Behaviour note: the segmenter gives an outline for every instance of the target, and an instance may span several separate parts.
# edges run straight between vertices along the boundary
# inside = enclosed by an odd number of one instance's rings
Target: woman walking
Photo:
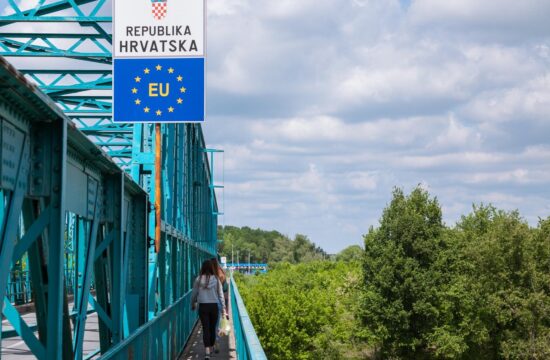
[[[214,272],[222,285],[222,290],[223,292],[225,309],[228,310],[228,292],[227,294],[228,287],[227,278],[224,270],[219,264],[218,259],[215,257],[211,259],[214,270]],[[223,315],[222,312],[222,305],[220,302],[219,307],[219,316],[218,321],[216,325],[216,342],[214,348],[214,353],[219,353],[219,341],[220,337],[219,332],[219,326]],[[228,320],[228,315],[225,315]]]
[[[205,260],[202,264],[200,274],[195,280],[193,287],[191,298],[192,309],[195,310],[198,305],[199,315],[203,330],[203,340],[205,348],[205,359],[209,359],[216,340],[216,325],[218,321],[219,313],[218,305],[222,303],[222,315],[226,314],[225,304],[222,290],[222,286],[215,272],[213,264],[210,260]]]

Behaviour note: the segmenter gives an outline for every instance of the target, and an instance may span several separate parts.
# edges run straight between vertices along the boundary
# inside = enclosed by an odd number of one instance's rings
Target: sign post
[[[113,122],[203,122],[205,117],[205,0],[113,0]]]

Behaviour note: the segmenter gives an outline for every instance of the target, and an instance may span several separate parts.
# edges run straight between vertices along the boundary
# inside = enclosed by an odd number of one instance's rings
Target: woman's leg
[[[210,342],[212,347],[215,343],[216,339],[216,332],[217,334],[216,328],[218,320],[218,315],[219,311],[218,308],[218,304],[210,304],[212,305],[210,315]]]
[[[203,333],[203,342],[206,349],[206,353],[209,354],[210,352],[210,348],[209,350],[210,344],[210,313],[209,309],[208,304],[201,304],[203,303],[199,304],[199,317],[201,322]]]

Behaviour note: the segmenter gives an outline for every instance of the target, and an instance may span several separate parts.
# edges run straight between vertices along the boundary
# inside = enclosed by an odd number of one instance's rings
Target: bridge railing
[[[23,270],[21,271],[14,271],[10,272],[7,284],[6,292],[6,296],[12,304],[18,305],[27,303],[31,302],[32,298],[32,291],[31,287],[30,274],[28,270]]]
[[[268,360],[258,338],[242,299],[238,290],[238,288],[233,278],[231,278],[231,301],[232,315],[236,345],[236,351],[238,360]]]
[[[110,359],[122,359],[120,360],[133,359],[137,360],[144,359],[176,359],[180,354],[192,331],[197,319],[197,312],[191,312],[191,290],[181,298],[163,311],[156,317],[150,320],[122,342],[114,346],[100,358],[101,360]]]

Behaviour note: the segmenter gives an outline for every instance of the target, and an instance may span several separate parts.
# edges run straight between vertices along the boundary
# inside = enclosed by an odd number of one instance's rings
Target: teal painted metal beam
[[[17,310],[9,301],[9,299],[4,299],[5,307],[3,313],[8,321],[9,320],[11,324],[14,324],[14,329],[17,334],[24,340],[31,350],[36,357],[40,359],[45,359],[46,352],[44,347],[42,343],[37,339],[33,332],[33,329],[29,326],[22,320],[21,316]]]
[[[93,207],[90,213],[88,198],[98,193],[93,177],[110,176],[114,172],[126,176],[111,160],[70,124],[68,119],[56,110],[55,106],[6,64],[0,61],[0,81],[4,85],[0,91],[0,115],[2,123],[2,142],[8,141],[6,129],[13,127],[15,133],[9,138],[19,139],[18,132],[26,135],[33,143],[33,158],[19,158],[10,160],[21,165],[23,169],[31,169],[29,193],[24,193],[25,198],[21,210],[25,226],[17,232],[22,231],[21,242],[11,251],[3,245],[0,251],[0,257],[4,259],[17,257],[28,248],[29,263],[32,280],[40,341],[45,350],[44,354],[33,343],[31,338],[23,337],[38,358],[72,358],[72,346],[67,306],[66,293],[63,289],[67,280],[64,261],[68,249],[72,251],[95,248],[90,241],[96,237],[90,234],[80,246],[67,248],[64,233],[64,228],[87,231],[94,227],[81,225],[87,222],[72,221],[73,217],[65,215],[65,210],[87,219],[95,218]],[[75,319],[80,333],[85,330],[83,321],[86,307],[84,301],[89,298],[89,286],[92,273],[87,265],[80,270],[84,279],[79,302],[80,308]],[[130,194],[141,191],[138,185],[130,181],[123,190],[117,190],[118,194]],[[8,221],[10,212],[18,213],[14,206],[3,204],[1,221]],[[77,356],[81,356],[78,348],[82,343],[82,336],[76,335],[74,344]],[[24,331],[26,325],[19,319],[10,317],[10,322],[15,323]],[[9,184],[0,182],[2,194],[10,191]],[[136,233],[135,240],[144,244],[145,234],[143,230],[141,237]],[[65,190],[71,195],[64,201],[60,198]],[[48,253],[48,267],[40,253]],[[84,264],[90,264],[90,255],[84,257]],[[8,175],[6,166],[4,161],[1,172]],[[45,243],[53,251],[43,252]],[[68,128],[68,135],[64,135],[63,127]],[[47,277],[40,271],[47,268]],[[141,199],[145,201],[146,195],[143,191]],[[146,212],[136,216],[145,218]],[[13,148],[24,147],[24,142]],[[20,222],[12,221],[16,228]],[[27,191],[26,185],[18,187]],[[72,181],[65,182],[69,175]],[[5,267],[1,273],[8,273]],[[118,259],[125,258],[120,253]],[[116,320],[122,329],[121,321]],[[96,303],[93,308],[100,309]],[[134,273],[139,270],[134,266]],[[104,316],[105,312],[97,311]]]
[[[105,16],[22,16],[12,15],[3,17],[2,22],[6,23],[25,22],[72,22],[81,24],[82,23],[107,23],[112,22],[112,18]]]
[[[63,47],[56,45],[47,35],[37,34],[25,41],[20,41],[6,37],[2,34],[0,37],[0,55],[7,57],[27,57],[31,56],[52,57],[65,57],[75,59],[79,59],[83,58],[89,61],[107,64],[111,64],[112,60],[110,56],[110,52],[107,48],[108,44],[104,45],[96,38],[83,37],[72,43]],[[85,42],[87,46],[82,46],[85,48],[93,44],[93,50],[78,50]],[[42,45],[37,44],[45,44],[48,46]]]
[[[77,17],[57,16],[53,16],[49,17],[45,15],[62,11],[71,8],[78,9],[79,6],[98,1],[96,0],[61,0],[53,3],[46,4],[42,1],[30,9],[22,9],[14,2],[10,0],[10,4],[13,14],[9,14],[0,18],[0,26],[8,25],[17,22],[24,22],[26,21],[35,22],[52,21],[50,22],[71,21],[77,21],[83,17],[79,16]],[[106,3],[102,0],[97,2],[96,7],[91,11],[94,15],[90,18],[97,18],[95,15],[100,8]],[[101,20],[91,20],[92,22],[103,21],[111,21],[111,17],[100,17]]]
[[[204,143],[200,127],[195,125],[169,125],[164,128],[166,181],[164,191],[168,193],[175,187],[183,191],[171,193],[164,205],[162,231],[164,237],[165,257],[160,261],[156,258],[147,261],[147,251],[152,248],[150,239],[146,236],[148,209],[145,193],[142,201],[141,216],[127,215],[134,225],[139,218],[137,235],[124,238],[134,239],[135,245],[123,245],[128,253],[112,250],[112,246],[122,244],[102,235],[114,220],[107,211],[98,231],[97,247],[91,242],[96,236],[88,236],[69,249],[60,231],[50,233],[51,223],[59,221],[62,227],[85,233],[90,231],[89,219],[94,219],[93,206],[85,205],[87,200],[78,194],[97,194],[90,176],[105,184],[101,178],[119,169],[113,164],[104,174],[96,161],[111,163],[107,155],[91,145],[50,102],[36,102],[29,108],[29,100],[20,101],[14,98],[15,94],[30,92],[30,100],[35,91],[29,84],[27,90],[5,88],[0,103],[15,106],[27,116],[30,122],[50,116],[49,127],[39,126],[44,149],[36,159],[42,165],[40,173],[33,169],[33,196],[46,195],[44,203],[34,201],[30,209],[40,209],[27,220],[28,233],[23,233],[21,248],[18,252],[43,246],[44,242],[64,250],[57,254],[57,261],[48,268],[57,276],[48,277],[48,283],[44,283],[38,271],[44,267],[44,263],[29,252],[30,261],[38,300],[45,297],[46,289],[61,289],[61,294],[48,298],[51,302],[38,301],[40,342],[44,341],[47,357],[56,356],[82,358],[89,355],[81,353],[82,333],[86,331],[83,310],[88,298],[100,318],[101,351],[105,352],[116,343],[116,329],[123,329],[122,340],[147,323],[147,294],[164,294],[164,302],[152,301],[152,320],[163,314],[165,309],[178,302],[190,288],[191,279],[197,274],[201,261],[216,255],[215,235],[212,231],[212,198],[208,158],[203,151]],[[75,336],[67,335],[69,314],[65,312],[67,294],[62,290],[67,274],[61,255],[68,251],[78,251],[82,256],[76,256],[77,268],[76,278],[83,277],[77,297]],[[60,118],[68,128],[65,142],[66,150],[55,148],[53,135],[63,133],[52,129],[59,125]],[[60,205],[54,200],[62,187],[68,192],[64,207],[74,216],[59,216],[59,210],[51,210]],[[56,186],[56,182],[38,180],[64,170],[68,175],[59,175],[64,187]],[[149,184],[150,173],[138,163],[137,173],[143,184]],[[165,276],[160,278],[157,269],[149,273],[149,284],[162,284],[147,288],[147,266],[163,267]],[[63,167],[55,164],[55,154],[60,151],[69,154]],[[95,281],[97,301],[90,297],[89,282],[92,271]],[[113,287],[119,295],[102,293],[101,289],[108,289],[107,283],[129,285]],[[144,161],[150,161],[146,155],[153,145],[148,138],[143,141],[146,152],[140,152]],[[128,311],[142,315],[136,323],[125,315]],[[54,305],[59,315],[56,319],[46,316]],[[48,218],[47,233],[42,232],[44,217]],[[90,252],[81,252],[91,246],[97,251],[91,258]],[[189,332],[178,330],[182,335],[182,345]],[[120,280],[105,277],[120,273]],[[139,209],[139,202],[125,209]],[[107,203],[106,209],[117,208],[111,203]],[[122,267],[122,271],[115,271],[114,265]],[[105,195],[105,199],[112,201],[113,196]],[[94,263],[93,271],[89,269],[92,259]],[[127,235],[132,232],[126,223]],[[49,184],[46,188],[37,184]],[[70,176],[71,181],[62,180]],[[13,260],[14,250],[9,256]],[[184,284],[180,290],[178,282]],[[182,214],[177,220],[175,214]],[[151,131],[145,126],[144,132]]]
[[[100,351],[104,353],[148,324],[148,320],[164,316],[166,310],[176,304],[181,304],[202,261],[216,254],[217,236],[217,202],[212,199],[213,177],[200,124],[168,124],[161,127],[165,144],[163,155],[164,193],[167,197],[162,210],[163,255],[158,257],[153,248],[154,236],[150,231],[155,225],[148,199],[152,199],[153,147],[152,127],[147,124],[113,124],[111,120],[112,103],[111,98],[112,84],[109,24],[105,0],[60,0],[46,5],[41,2],[31,9],[21,9],[13,2],[13,13],[0,17],[0,26],[10,26],[0,37],[0,50],[8,55],[37,57],[36,67],[27,67],[24,72],[27,79],[37,84],[50,98],[26,87],[36,98],[26,104],[14,98],[14,92],[2,92],[1,102],[14,105],[26,121],[45,120],[55,123],[61,120],[67,123],[66,160],[60,171],[68,171],[73,185],[65,183],[56,187],[71,192],[60,205],[68,208],[70,215],[58,220],[65,227],[81,233],[89,230],[89,215],[79,212],[88,189],[86,184],[90,175],[105,187],[109,177],[116,173],[124,177],[124,193],[132,196],[124,198],[125,245],[110,236],[115,219],[109,216],[101,220],[96,240],[97,246],[90,269],[90,256],[85,251],[90,242],[90,236],[77,243],[75,236],[55,243],[67,257],[67,263],[60,257],[55,264],[54,284],[45,283],[44,264],[40,256],[46,244],[55,240],[49,236],[50,222],[33,242],[31,232],[25,240],[29,261],[31,283],[35,294],[40,341],[49,354],[85,358],[91,354],[80,354],[81,332],[87,330],[81,318],[76,335],[69,332],[66,294],[61,285],[70,281],[73,287],[83,286],[82,291],[74,291],[76,296],[75,309],[80,309],[80,317],[85,301],[91,303],[99,317]],[[28,230],[44,214],[51,199],[41,192],[23,200],[24,218]],[[174,326],[185,326],[178,330],[178,346],[184,344],[195,320],[186,306]],[[72,67],[44,70],[40,58],[73,58]],[[19,23],[22,31],[28,22],[40,22],[45,29],[43,33],[19,34],[14,26]],[[82,28],[74,34],[56,33],[59,23],[70,22]],[[48,172],[34,178],[54,190]],[[18,73],[5,78],[15,86],[21,86],[22,79]],[[97,293],[93,298],[86,284],[91,273]],[[42,157],[39,162],[43,169],[52,169],[51,158]],[[75,124],[100,148],[94,148],[71,124]],[[60,319],[54,321],[47,315],[53,305]],[[50,285],[54,291],[53,304],[45,299]],[[91,64],[89,69],[73,68],[76,60],[83,64]],[[113,208],[113,202],[106,199],[105,208]],[[163,340],[169,342],[167,332],[163,329]],[[65,16],[68,8],[77,15]],[[5,205],[1,210],[6,214],[10,210]],[[52,328],[55,339],[48,336]],[[120,284],[112,288],[106,284]],[[84,43],[90,44],[90,48],[84,48]],[[121,169],[131,175],[132,181]],[[52,234],[61,235],[58,229]]]
[[[107,39],[112,38],[112,34],[110,34],[106,37],[102,34],[90,34],[68,33],[40,33],[41,37],[49,38],[70,39],[80,39],[78,40],[87,39]],[[7,38],[37,38],[36,33],[16,32],[2,32],[2,37]]]
[[[85,256],[82,257],[81,262],[83,262],[83,280],[76,292],[80,294],[74,321],[73,349],[76,359],[80,360],[83,356],[83,351],[84,333],[86,324],[88,304],[88,295],[90,292],[91,283],[93,274],[92,270],[95,260],[96,243],[98,236],[98,231],[100,220],[101,205],[99,203],[102,199],[98,182],[91,181],[91,190],[89,185],[88,191],[96,192],[94,197],[92,194],[93,213],[93,217],[88,227],[88,233],[86,237]]]

